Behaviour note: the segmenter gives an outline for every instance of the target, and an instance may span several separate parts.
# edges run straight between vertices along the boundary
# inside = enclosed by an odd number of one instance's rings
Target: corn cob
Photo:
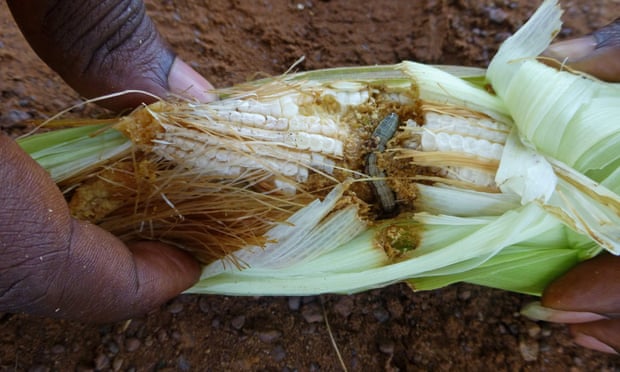
[[[385,185],[382,192],[395,192],[395,203],[401,212],[416,211],[416,185],[420,182],[443,182],[477,190],[499,192],[493,179],[510,125],[500,112],[480,112],[448,102],[427,101],[419,97],[419,86],[405,76],[391,84],[380,84],[372,80],[344,80],[326,83],[306,79],[303,75],[291,78],[273,79],[250,94],[241,89],[222,101],[205,105],[160,103],[146,107],[123,119],[116,127],[136,144],[132,156],[121,157],[116,163],[107,165],[94,181],[76,188],[70,206],[76,216],[99,224],[125,239],[145,238],[172,241],[196,252],[206,263],[221,258],[248,245],[264,246],[266,232],[316,198],[323,198],[338,184],[349,183],[346,202],[360,206],[360,218],[370,225],[387,210],[380,202],[384,195],[376,190],[375,184]],[[376,132],[380,122],[391,115],[396,118],[390,138],[379,139]],[[397,69],[414,70],[413,65],[406,63],[390,69],[405,75]],[[368,158],[373,158],[373,172],[368,170]]]

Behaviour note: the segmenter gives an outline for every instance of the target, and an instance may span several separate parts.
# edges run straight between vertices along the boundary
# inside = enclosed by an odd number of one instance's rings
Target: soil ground
[[[405,285],[397,285],[353,296],[328,296],[296,298],[242,298],[183,295],[143,317],[119,324],[93,325],[0,313],[0,371],[118,370],[123,371],[215,371],[232,370],[277,371],[333,371],[342,369],[326,325],[327,319],[347,370],[518,371],[610,371],[620,369],[620,359],[573,346],[565,326],[532,322],[518,315],[520,307],[534,298],[470,285],[458,285],[427,293],[413,293]],[[407,59],[430,63],[486,66],[501,42],[523,24],[540,1],[529,0],[397,0],[370,2],[363,6],[359,2],[343,0],[231,1],[168,0],[147,2],[148,10],[177,53],[219,87],[247,80],[258,73],[277,74],[286,71],[301,55],[306,57],[299,69],[391,63]],[[15,136],[27,129],[24,120],[45,118],[77,102],[81,99],[31,52],[11,18],[4,2],[0,2],[0,129]],[[618,0],[563,0],[565,28],[559,37],[563,38],[586,34],[618,17]],[[73,111],[78,116],[106,114],[103,110],[91,106]]]

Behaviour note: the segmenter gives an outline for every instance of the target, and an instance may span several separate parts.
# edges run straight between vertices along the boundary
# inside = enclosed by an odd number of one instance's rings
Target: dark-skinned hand
[[[95,226],[72,218],[61,192],[46,172],[6,136],[0,133],[0,280],[0,311],[25,313],[90,322],[111,322],[142,314],[177,295],[197,281],[200,271],[199,263],[185,253],[160,243],[142,242],[127,246],[114,236]],[[9,7],[22,32],[37,54],[71,86],[82,95],[89,98],[131,89],[145,90],[162,98],[171,93],[205,101],[211,100],[209,83],[174,54],[158,33],[140,0],[93,1],[51,0],[8,0]],[[153,97],[134,93],[102,102],[103,107],[120,110],[151,102]]]
[[[604,254],[591,260],[581,263],[549,286],[544,293],[541,301],[543,306],[565,312],[551,314],[546,320],[567,323],[571,323],[570,328],[576,343],[585,347],[605,352],[617,354],[620,350],[620,257]],[[620,82],[620,18],[613,23],[589,36],[555,44],[548,49],[545,54],[565,63],[570,67],[590,74],[606,81]]]

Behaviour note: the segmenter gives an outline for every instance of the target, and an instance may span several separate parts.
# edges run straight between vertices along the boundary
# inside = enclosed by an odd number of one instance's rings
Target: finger
[[[620,349],[620,319],[614,319],[610,320],[602,320],[594,322],[571,325],[570,328],[574,338],[574,342],[584,347],[608,353],[617,354]]]
[[[617,315],[620,311],[620,257],[603,254],[592,259],[581,263],[551,284],[543,293],[542,302],[543,306],[560,310],[584,312],[591,312],[613,316]]]
[[[565,64],[574,69],[585,72],[604,80],[614,82],[620,81],[620,19],[617,20],[592,34],[585,37],[559,42],[552,45],[542,54],[557,60]]]
[[[153,23],[146,13],[142,0],[89,1],[65,1],[35,0],[31,1],[9,0],[8,4],[22,32],[38,55],[72,87],[87,98],[97,97],[126,90],[143,90],[163,98],[172,90],[169,83],[173,83],[173,91],[180,94],[190,88],[196,91],[205,91],[212,88],[208,82],[185,69],[174,68],[176,57],[157,31]],[[127,94],[99,103],[104,106],[116,110],[151,102],[156,98],[141,94]],[[192,84],[180,84],[184,79]],[[171,82],[168,76],[174,72]]]

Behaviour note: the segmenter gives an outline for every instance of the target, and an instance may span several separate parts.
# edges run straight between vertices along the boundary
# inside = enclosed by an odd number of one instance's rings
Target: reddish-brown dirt
[[[298,298],[241,298],[183,295],[144,317],[127,322],[98,326],[0,313],[0,371],[120,370],[125,371],[167,370],[196,371],[250,370],[273,371],[329,371],[342,369],[324,320],[328,320],[344,364],[350,370],[412,370],[611,371],[620,368],[620,359],[573,346],[565,326],[531,322],[518,315],[519,308],[533,298],[469,285],[458,285],[428,293],[413,293],[403,284],[352,296],[329,296]],[[299,69],[390,63],[406,59],[435,63],[486,66],[499,44],[522,24],[540,2],[536,0],[449,0],[359,2],[343,0],[269,1],[228,1],[168,0],[148,3],[148,10],[171,45],[182,57],[217,86],[231,85],[261,74],[275,74],[283,72],[301,56],[307,57]],[[32,53],[10,17],[5,3],[0,1],[0,128],[13,136],[26,130],[25,120],[47,117],[79,101],[79,97]],[[560,38],[582,35],[617,18],[618,0],[564,0],[566,26]],[[73,111],[78,116],[105,114],[103,110],[90,106]]]

